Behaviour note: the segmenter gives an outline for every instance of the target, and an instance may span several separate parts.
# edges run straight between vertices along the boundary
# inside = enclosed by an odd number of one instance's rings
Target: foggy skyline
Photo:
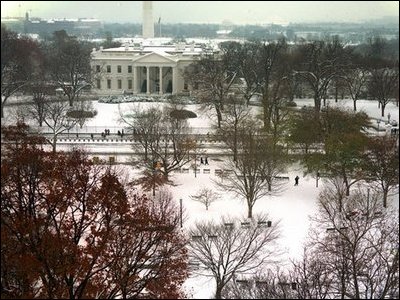
[[[274,1],[249,1],[245,2],[215,1],[211,2],[205,1],[153,1],[153,9],[154,23],[161,17],[161,23],[220,23],[227,21],[237,24],[287,24],[291,22],[358,22],[388,17],[399,17],[399,1],[366,1],[362,2],[354,1],[288,1],[284,2]],[[31,16],[46,19],[56,18],[60,19],[65,18],[96,18],[103,22],[132,23],[142,23],[142,1],[111,1],[105,2],[95,1],[91,2],[87,1],[1,1],[1,17],[24,17],[27,11]]]

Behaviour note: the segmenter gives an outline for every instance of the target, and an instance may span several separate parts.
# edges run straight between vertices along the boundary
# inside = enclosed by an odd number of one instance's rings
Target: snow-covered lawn
[[[301,166],[296,164],[290,167],[288,173],[284,175],[289,177],[286,187],[281,195],[272,197],[267,196],[257,201],[254,207],[254,213],[267,213],[272,222],[280,222],[281,235],[279,244],[284,253],[281,257],[283,267],[289,263],[289,259],[295,259],[300,257],[302,253],[302,246],[306,238],[310,223],[309,217],[316,213],[318,195],[326,183],[324,179],[319,180],[319,187],[316,187],[315,177],[308,175],[304,176]],[[200,165],[200,171],[195,178],[194,170],[190,168],[189,173],[174,173],[172,177],[175,184],[169,188],[178,205],[181,198],[186,216],[183,225],[183,229],[189,228],[195,221],[210,219],[219,219],[221,215],[242,216],[247,216],[247,208],[244,199],[240,199],[234,195],[220,190],[218,186],[213,180],[217,179],[214,169],[224,169],[223,160],[227,158],[218,159],[209,157],[209,166]],[[116,104],[108,104],[95,101],[93,106],[98,112],[97,116],[88,122],[80,132],[101,132],[106,128],[110,128],[112,134],[124,126],[119,120],[119,111],[125,113],[135,110],[156,106],[160,107],[165,104],[155,103],[146,103],[134,104],[130,103]],[[186,289],[195,299],[212,297],[214,290],[214,282],[208,278],[190,277],[185,284]],[[214,111],[201,110],[198,105],[187,105],[186,109],[194,111],[199,117],[189,120],[190,125],[198,129],[202,133],[211,131],[211,124],[209,116]],[[203,186],[220,192],[221,199],[213,203],[207,211],[204,205],[191,199],[190,196],[196,194]],[[358,100],[357,105],[358,111],[364,111],[373,118],[380,118],[380,110],[376,101]],[[399,111],[395,104],[389,102],[387,106],[384,120],[387,120],[387,113],[391,114],[391,120],[399,120]],[[352,100],[342,100],[337,103],[330,99],[329,105],[337,105],[352,109]],[[398,192],[389,198],[389,205],[399,208],[399,196]],[[313,99],[296,99],[298,106],[313,105]],[[132,179],[138,171],[126,166],[117,166],[125,170]],[[299,185],[294,187],[294,178],[297,174],[300,178]],[[12,117],[7,118],[1,122],[5,124],[12,122]],[[6,116],[15,107],[6,107]],[[115,145],[115,152],[118,152],[118,147],[127,147],[127,145]],[[93,148],[99,150],[104,146],[98,145]],[[204,173],[204,169],[210,169],[210,173]],[[79,145],[84,146],[84,142]]]
[[[267,196],[257,201],[253,209],[253,213],[267,213],[272,222],[280,222],[280,228],[281,236],[278,243],[282,251],[280,267],[284,268],[290,264],[290,259],[297,259],[301,257],[303,244],[307,236],[308,230],[311,223],[309,217],[315,214],[317,210],[317,196],[326,183],[325,179],[320,179],[316,188],[316,178],[310,175],[304,175],[300,165],[292,165],[288,173],[283,175],[290,177],[282,194],[274,197]],[[219,220],[221,216],[230,216],[247,217],[247,206],[244,200],[238,198],[234,195],[221,190],[215,182],[218,178],[214,173],[215,169],[223,168],[223,162],[209,159],[209,166],[201,165],[199,172],[195,178],[194,170],[190,168],[189,173],[174,173],[172,179],[176,185],[169,188],[177,204],[182,200],[186,218],[183,223],[183,229],[188,228],[197,221],[213,219]],[[197,276],[191,276],[185,284],[185,288],[192,294],[194,299],[212,298],[214,292],[215,284],[212,278],[208,278]],[[203,186],[219,192],[221,199],[212,203],[207,212],[204,204],[191,200],[190,196],[196,194]],[[390,196],[389,205],[399,208],[399,194]],[[300,178],[298,186],[294,186],[294,179],[297,174]],[[204,169],[210,169],[210,174],[204,174]],[[137,173],[130,171],[131,176]]]

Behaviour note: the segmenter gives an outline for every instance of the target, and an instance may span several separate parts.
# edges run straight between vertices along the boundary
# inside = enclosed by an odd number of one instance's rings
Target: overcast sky
[[[238,24],[255,24],[272,23],[283,24],[291,22],[318,22],[322,21],[355,22],[380,18],[387,16],[399,16],[399,1],[288,1],[284,2],[278,1],[195,1],[153,1],[153,15],[156,22],[161,16],[161,22],[170,23],[220,23],[226,20]],[[55,18],[96,18],[104,22],[133,23],[139,23],[142,19],[142,1],[29,1],[1,1],[1,17],[23,17],[27,11],[34,17],[38,17],[46,19]]]

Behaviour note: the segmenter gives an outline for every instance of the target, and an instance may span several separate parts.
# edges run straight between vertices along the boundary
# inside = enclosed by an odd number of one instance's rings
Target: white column
[[[177,90],[176,88],[177,84],[177,77],[176,79],[177,73],[177,67],[172,67],[172,94],[176,94]]]
[[[163,83],[162,72],[163,74],[162,69],[163,69],[161,65],[159,68],[159,94],[162,95],[163,93]]]
[[[133,67],[133,91],[135,94],[138,93],[138,87],[137,89],[138,84],[138,80],[137,76],[138,72],[137,71],[137,67],[135,67],[137,66]]]
[[[146,66],[146,85],[147,83],[146,89],[146,93],[149,94],[150,94],[150,67]]]

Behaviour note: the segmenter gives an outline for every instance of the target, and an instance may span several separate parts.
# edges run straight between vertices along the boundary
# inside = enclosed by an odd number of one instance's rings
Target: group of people
[[[200,163],[203,164],[208,165],[208,159],[206,156],[203,161],[203,157],[200,157]]]
[[[104,139],[107,135],[110,135],[110,131],[109,129],[105,129],[104,132],[101,133],[101,135]],[[120,132],[120,130],[118,130],[117,135],[121,137],[121,139],[124,135],[124,131],[123,128]],[[93,138],[93,134],[91,134],[92,140]]]
[[[109,129],[105,129],[104,132],[101,133],[101,135],[103,138],[107,136],[108,135],[110,135],[110,130]]]

